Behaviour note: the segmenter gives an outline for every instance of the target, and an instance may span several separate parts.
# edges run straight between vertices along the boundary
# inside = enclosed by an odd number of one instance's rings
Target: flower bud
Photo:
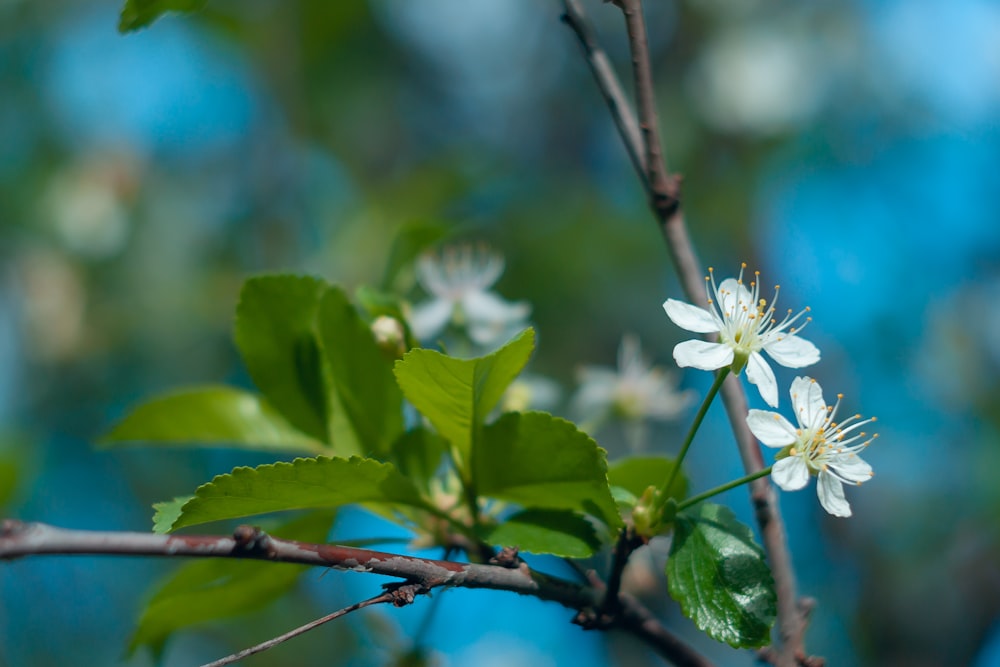
[[[406,351],[405,331],[401,322],[394,317],[383,315],[376,318],[371,325],[371,330],[378,346],[386,356],[392,359],[400,359]]]

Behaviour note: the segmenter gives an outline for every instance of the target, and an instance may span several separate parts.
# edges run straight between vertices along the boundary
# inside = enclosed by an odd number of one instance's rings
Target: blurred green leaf
[[[191,445],[226,446],[283,453],[321,453],[329,450],[325,445],[295,429],[264,399],[254,394],[230,387],[211,386],[183,390],[156,397],[136,407],[99,441],[99,445],[108,447],[129,443],[147,443],[171,445]]]
[[[609,466],[608,477],[610,485],[625,490],[637,500],[644,493],[649,486],[659,487],[666,481],[674,467],[674,461],[666,457],[632,457],[614,462]],[[679,501],[684,499],[687,495],[688,481],[682,470],[674,480],[671,485],[669,496]],[[621,499],[626,500],[627,496],[619,494]]]
[[[120,14],[118,29],[121,33],[131,32],[150,25],[164,13],[169,11],[184,12],[194,11],[203,8],[207,0],[126,0]]]
[[[737,648],[749,648],[767,645],[770,641],[770,629],[776,617],[776,597],[773,580],[762,549],[754,541],[750,529],[738,521],[728,508],[710,503],[702,503],[679,514],[666,569],[671,596],[680,603],[683,612],[711,637]]]
[[[481,495],[518,503],[527,508],[562,509],[590,514],[602,520],[612,529],[619,528],[621,521],[608,485],[606,455],[596,442],[572,423],[543,412],[507,413],[483,430],[482,440],[473,453],[475,490]]]
[[[228,474],[220,475],[197,489],[194,496],[181,507],[179,517],[168,523],[169,515],[159,509],[153,530],[161,533],[201,523],[295,509],[332,508],[355,503],[377,503],[400,504],[423,508],[427,506],[412,483],[391,464],[358,457],[348,459],[317,457],[263,465],[255,468],[238,467]]]
[[[601,543],[592,524],[585,518],[573,512],[564,510],[551,510],[529,509],[515,514],[489,530],[483,535],[483,539],[491,545],[517,547],[522,551],[538,554],[547,554],[568,558],[583,558],[591,556],[601,548]]]
[[[17,487],[17,483],[19,474],[19,467],[15,461],[0,458],[0,508],[11,500]]]
[[[392,243],[381,285],[382,289],[388,291],[392,290],[396,278],[401,269],[413,261],[425,249],[446,237],[449,232],[449,228],[439,223],[418,222],[402,225],[398,231]]]
[[[427,417],[443,437],[450,442],[456,453],[456,462],[465,472],[471,469],[470,454],[475,433],[511,383],[526,365],[534,346],[534,332],[530,327],[498,350],[483,357],[465,360],[453,358],[432,350],[424,349],[413,349],[395,364],[395,374],[404,395],[423,415]]]
[[[402,474],[412,481],[420,489],[429,495],[430,489],[430,483],[438,469],[447,450],[447,443],[438,435],[426,429],[418,428],[402,434],[393,444],[390,457]]]
[[[307,566],[275,563],[254,560],[202,559],[183,565],[164,581],[145,607],[128,647],[129,655],[142,645],[149,645],[155,654],[159,654],[166,640],[177,630],[209,621],[240,615],[264,606],[289,591]],[[315,543],[325,542],[333,520],[333,513],[325,511],[310,513],[267,531],[277,537]]]
[[[328,286],[323,280],[307,276],[271,275],[251,278],[244,284],[236,311],[235,340],[249,373],[264,396],[295,426],[307,434],[324,442],[329,442],[327,393],[322,375],[321,353],[316,338],[316,316],[320,301]]]
[[[353,452],[384,458],[395,440],[403,430],[402,395],[393,374],[392,363],[379,348],[368,325],[361,319],[355,308],[341,288],[334,286],[327,290],[320,302],[318,316],[319,337],[324,357],[340,409],[333,412],[332,441],[340,453],[346,454],[340,443],[343,431],[349,428],[361,450]]]

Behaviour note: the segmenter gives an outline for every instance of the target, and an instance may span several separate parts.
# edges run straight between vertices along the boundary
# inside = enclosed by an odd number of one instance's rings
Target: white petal
[[[508,321],[498,320],[496,321],[470,321],[466,329],[469,336],[477,345],[489,347],[495,344],[506,342],[522,331],[528,325],[522,321]]]
[[[747,377],[750,382],[758,387],[759,392],[766,403],[773,407],[778,407],[778,395],[776,379],[770,367],[761,355],[757,352],[751,352],[747,366]]]
[[[779,414],[773,412],[755,409],[750,409],[746,421],[751,431],[760,442],[770,447],[783,447],[793,443],[796,439],[795,427]]]
[[[801,368],[817,363],[820,359],[820,352],[814,344],[793,334],[778,334],[775,338],[764,344],[765,351],[780,365],[790,368]]]
[[[821,504],[826,511],[832,515],[840,517],[849,517],[852,513],[849,504],[846,500],[841,482],[828,472],[820,471],[817,487],[817,493]]]
[[[601,416],[612,405],[614,394],[614,386],[600,383],[590,383],[581,386],[573,398],[571,410],[573,414],[585,419],[593,419]]]
[[[685,330],[696,333],[712,333],[720,331],[719,324],[714,316],[708,311],[702,308],[673,299],[667,299],[663,305],[665,312],[674,323]]]
[[[673,351],[673,356],[679,367],[692,367],[702,370],[715,370],[731,364],[733,360],[733,350],[729,346],[719,343],[713,343],[697,340],[691,340],[677,344]]]
[[[731,317],[741,310],[745,307],[752,311],[756,309],[756,304],[752,304],[752,296],[746,287],[738,282],[735,278],[728,278],[719,285],[717,294],[719,301],[719,305],[723,313]]]
[[[790,394],[794,411],[800,425],[805,428],[820,428],[828,415],[821,387],[818,382],[806,376],[794,378],[790,390]]]
[[[641,344],[637,336],[630,334],[624,334],[619,347],[617,358],[619,372],[623,377],[632,376],[640,377],[647,371],[648,365],[642,357],[641,348]]]
[[[475,320],[481,322],[497,323],[502,325],[526,319],[530,312],[530,307],[527,303],[521,302],[511,303],[504,300],[492,292],[476,290],[464,294],[461,302],[464,311],[469,320]]]
[[[427,340],[443,330],[451,318],[453,307],[450,301],[443,299],[436,299],[414,306],[409,319],[410,326],[415,336],[421,340]]]
[[[417,261],[415,268],[416,277],[421,286],[430,294],[437,297],[445,297],[451,289],[441,263],[437,259],[433,254],[422,254]]]
[[[799,456],[790,456],[775,463],[771,474],[774,481],[778,486],[787,491],[793,491],[801,489],[807,484],[810,476],[808,469],[804,461]]]
[[[838,476],[855,483],[861,483],[869,480],[872,476],[873,472],[871,466],[861,458],[855,454],[843,455],[828,463],[828,466],[834,470]]]

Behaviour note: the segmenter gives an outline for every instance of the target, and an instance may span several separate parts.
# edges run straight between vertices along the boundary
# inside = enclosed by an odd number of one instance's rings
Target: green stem
[[[722,485],[709,490],[685,500],[678,505],[678,512],[686,508],[694,505],[702,501],[741,485],[755,480],[770,474],[773,466],[769,467]]]
[[[661,496],[665,502],[669,495],[669,491],[681,468],[681,465],[706,414],[710,405],[718,393],[725,379],[728,375],[730,369],[727,365],[719,371],[694,420],[682,446],[670,475],[666,482],[661,488]]]

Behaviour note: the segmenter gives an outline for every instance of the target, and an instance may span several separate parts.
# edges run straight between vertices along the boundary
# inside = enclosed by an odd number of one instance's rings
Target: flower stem
[[[685,509],[707,499],[741,485],[755,480],[770,474],[773,466],[769,467],[719,486],[687,499],[678,505],[678,511]]]
[[[669,495],[669,491],[679,472],[681,465],[700,426],[712,402],[718,393],[729,372],[729,367],[727,366],[719,370],[714,381],[697,413],[676,460],[672,471],[666,482],[661,488],[661,496],[665,502]]]

